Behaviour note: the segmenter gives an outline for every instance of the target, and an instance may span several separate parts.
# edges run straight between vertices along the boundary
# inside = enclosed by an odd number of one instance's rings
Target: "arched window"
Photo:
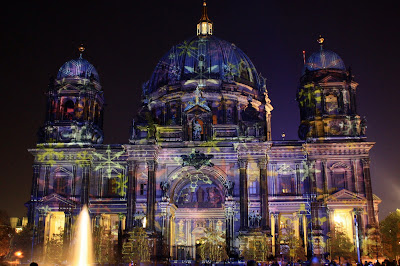
[[[74,117],[74,102],[72,100],[68,100],[64,103],[63,108],[63,115],[62,119],[65,120],[72,120]]]

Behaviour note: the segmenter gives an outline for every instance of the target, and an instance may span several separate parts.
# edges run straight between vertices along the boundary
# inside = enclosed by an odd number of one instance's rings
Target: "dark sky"
[[[49,77],[56,75],[59,67],[66,61],[78,57],[77,48],[82,41],[87,48],[84,57],[97,67],[107,102],[105,118],[105,143],[127,143],[130,123],[139,106],[142,83],[149,78],[157,62],[171,46],[195,35],[195,26],[201,14],[201,0],[89,1],[9,1],[3,6],[0,18],[0,43],[1,93],[0,97],[1,139],[0,209],[6,209],[11,216],[26,216],[24,204],[30,197],[33,158],[26,149],[35,147],[37,130],[44,123],[45,107],[45,92]],[[299,114],[295,96],[302,68],[302,49],[308,54],[318,49],[316,39],[320,33],[325,37],[325,47],[339,54],[347,66],[351,66],[356,79],[360,84],[358,92],[358,113],[368,119],[368,139],[377,143],[371,152],[373,192],[383,200],[380,206],[380,219],[400,206],[400,131],[399,106],[400,88],[398,80],[400,74],[399,35],[399,1],[350,1],[325,1],[208,0],[209,16],[214,23],[214,34],[218,37],[234,43],[251,58],[256,67],[268,80],[269,95],[275,109],[272,114],[273,139],[279,139],[283,130],[289,139],[297,139],[297,127],[299,123]]]

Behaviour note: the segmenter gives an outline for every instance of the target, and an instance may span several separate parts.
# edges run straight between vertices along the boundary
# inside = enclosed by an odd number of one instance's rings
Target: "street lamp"
[[[16,251],[14,254],[16,257],[21,258],[23,257],[23,253],[20,251]]]

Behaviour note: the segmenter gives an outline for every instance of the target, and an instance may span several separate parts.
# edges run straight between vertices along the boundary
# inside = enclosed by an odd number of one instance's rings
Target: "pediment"
[[[350,191],[345,189],[343,189],[329,196],[327,200],[328,204],[330,202],[359,202],[366,201],[366,198]]]
[[[67,207],[65,206],[71,207],[75,207],[76,205],[76,203],[56,193],[54,193],[44,197],[40,205],[55,206],[62,206]]]
[[[373,194],[373,201],[379,204],[380,203],[383,201],[377,196],[378,195]]]
[[[196,112],[197,113],[207,113],[211,111],[208,109],[204,109],[207,108],[199,105],[195,105],[190,108],[189,108],[186,110],[184,110],[188,113]]]

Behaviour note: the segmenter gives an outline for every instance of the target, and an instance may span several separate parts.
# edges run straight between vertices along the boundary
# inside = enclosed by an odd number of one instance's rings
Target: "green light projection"
[[[93,153],[94,158],[97,159],[98,163],[95,168],[96,171],[102,169],[107,177],[111,179],[113,171],[114,172],[119,172],[119,170],[124,170],[125,168],[118,160],[125,152],[126,151],[114,152],[111,149],[109,145],[105,153],[105,154],[94,152]]]

